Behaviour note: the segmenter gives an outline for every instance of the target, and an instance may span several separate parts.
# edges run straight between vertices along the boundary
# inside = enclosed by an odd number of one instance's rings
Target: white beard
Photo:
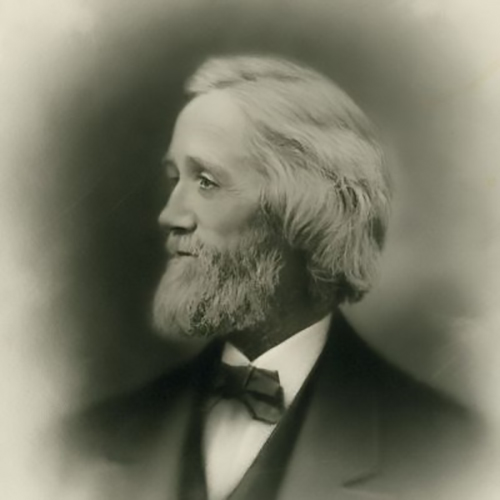
[[[274,301],[283,261],[277,237],[266,227],[254,229],[242,237],[235,248],[220,250],[198,244],[195,251],[196,257],[177,257],[170,260],[156,292],[153,307],[153,319],[154,325],[161,335],[178,337],[209,338],[216,336],[224,336],[230,333],[258,327],[267,321],[275,306]]]

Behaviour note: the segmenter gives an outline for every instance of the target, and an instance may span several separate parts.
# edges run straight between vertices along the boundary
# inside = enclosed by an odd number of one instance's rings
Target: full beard
[[[170,260],[156,292],[153,307],[153,322],[156,329],[163,336],[174,337],[211,338],[217,336],[225,336],[233,332],[257,328],[268,320],[272,311],[276,311],[277,306],[275,302],[283,261],[279,242],[274,234],[267,228],[259,227],[251,230],[239,240],[237,245],[227,249],[221,250],[193,241],[188,242],[188,251],[197,257],[176,257]]]

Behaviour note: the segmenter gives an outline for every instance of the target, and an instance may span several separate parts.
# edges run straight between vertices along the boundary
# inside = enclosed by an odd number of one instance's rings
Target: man
[[[138,393],[122,397],[89,414],[84,442],[90,455],[106,464],[95,489],[97,498],[198,499],[347,499],[372,498],[417,499],[440,498],[450,480],[475,458],[476,430],[464,411],[408,378],[373,353],[348,325],[337,308],[344,302],[357,302],[370,290],[387,228],[391,192],[383,155],[371,123],[353,101],[329,79],[312,70],[281,59],[247,56],[212,59],[202,65],[186,84],[189,101],[178,117],[164,164],[169,186],[168,201],[158,220],[165,231],[169,259],[154,300],[154,323],[159,333],[184,345],[191,353],[190,361]]]

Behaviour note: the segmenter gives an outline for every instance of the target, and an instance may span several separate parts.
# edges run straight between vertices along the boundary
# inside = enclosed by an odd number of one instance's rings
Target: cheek
[[[198,228],[202,232],[215,238],[229,238],[242,234],[250,227],[258,212],[258,203],[215,203],[206,207],[200,212]]]

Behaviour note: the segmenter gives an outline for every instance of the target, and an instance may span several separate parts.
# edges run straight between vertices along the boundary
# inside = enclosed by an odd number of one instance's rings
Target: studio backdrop
[[[168,368],[176,359],[176,347],[155,338],[149,325],[150,302],[164,264],[164,242],[156,221],[167,195],[160,161],[168,146],[174,121],[184,102],[182,87],[186,78],[207,56],[234,53],[262,53],[288,57],[318,69],[342,86],[379,127],[388,149],[395,190],[392,222],[376,288],[361,304],[346,309],[346,314],[368,342],[396,364],[494,420],[500,412],[494,390],[499,381],[498,252],[499,248],[498,175],[499,78],[493,49],[496,32],[488,18],[499,11],[492,2],[451,6],[447,2],[399,1],[315,1],[287,0],[261,1],[96,1],[17,4],[6,9],[5,38],[9,42],[2,73],[1,228],[0,260],[2,391],[6,439],[22,431],[28,442],[44,424],[99,399],[139,386]],[[489,42],[472,43],[474,25]]]

